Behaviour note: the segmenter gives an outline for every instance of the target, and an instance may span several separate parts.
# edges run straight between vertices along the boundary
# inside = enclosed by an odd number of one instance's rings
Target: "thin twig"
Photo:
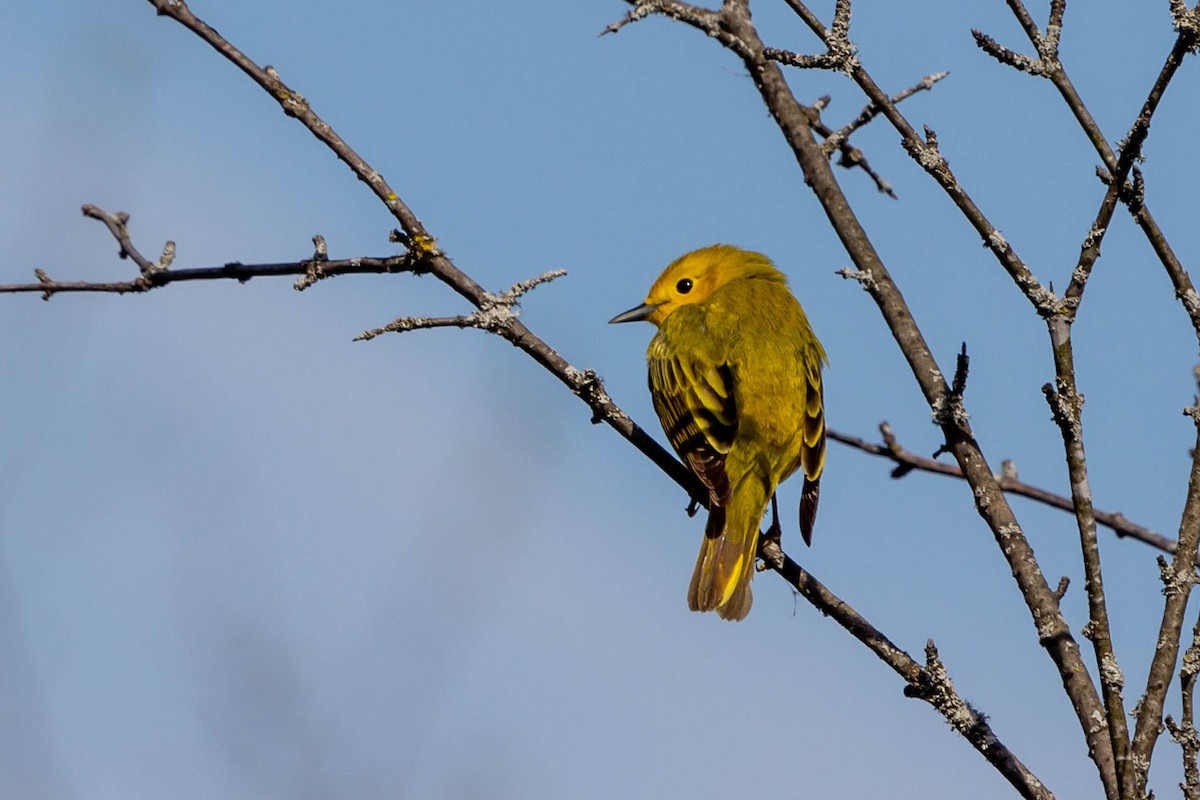
[[[688,24],[698,28],[715,37],[720,36],[719,13],[677,0],[631,0],[630,5],[634,6],[622,19],[606,27],[599,35],[615,34],[627,25],[642,20],[656,13]]]
[[[880,114],[881,109],[876,103],[872,102],[867,104],[856,118],[845,126],[827,137],[826,147],[828,151],[830,138],[836,142],[846,139],[852,133],[870,122]],[[949,71],[941,71],[926,76],[916,84],[894,95],[890,99],[893,104],[898,104],[922,91],[931,91],[935,85],[949,75]]]
[[[860,65],[857,58],[857,49],[850,40],[849,33],[851,18],[851,4],[849,0],[836,0],[833,22],[825,35],[820,37],[827,49],[825,54],[807,56],[775,48],[764,48],[762,54],[766,59],[800,68],[810,68],[825,69],[848,73]],[[788,6],[810,25],[817,24],[824,28],[817,17],[802,3],[792,0],[785,0]]]
[[[0,284],[0,293],[41,293],[44,301],[59,293],[142,293],[174,283],[191,281],[232,280],[244,283],[256,277],[301,276],[295,285],[296,289],[303,290],[321,278],[354,274],[388,274],[405,272],[419,274],[425,271],[422,261],[409,253],[386,257],[362,257],[329,261],[322,236],[316,236],[313,241],[319,240],[311,260],[291,262],[250,264],[232,262],[216,267],[203,267],[184,269],[168,269],[175,252],[174,243],[168,242],[162,258],[148,269],[143,268],[138,277],[125,281],[96,282],[92,281],[63,281],[51,279],[41,268],[34,270],[37,282],[21,284]],[[138,259],[145,261],[132,244],[127,227],[129,215],[124,212],[109,214],[91,205],[85,205],[86,216],[103,221],[126,253],[138,263]]]
[[[175,247],[174,242],[168,241],[164,247],[164,255],[158,263],[150,262],[132,243],[128,228],[129,215],[124,212],[110,214],[91,204],[86,204],[81,208],[84,216],[101,221],[120,245],[119,257],[129,258],[136,263],[143,277],[148,277],[167,268],[173,259]]]
[[[867,105],[854,120],[836,131],[829,128],[821,119],[821,113],[828,104],[827,97],[810,107],[814,118],[812,129],[825,140],[821,147],[830,158],[835,152],[839,154],[838,165],[847,168],[859,167],[870,177],[879,191],[896,200],[897,196],[892,186],[872,168],[862,150],[849,142],[850,135],[873,120],[879,113],[878,107],[872,103]],[[919,82],[891,98],[894,103],[902,102],[921,91],[930,91],[934,85],[946,77],[949,72],[939,72],[927,76]]]
[[[510,328],[519,315],[519,298],[538,286],[566,275],[566,270],[559,269],[516,283],[506,292],[489,296],[489,300],[479,309],[471,314],[448,317],[401,317],[382,327],[365,331],[354,338],[356,342],[369,340],[385,333],[444,327],[473,328],[492,333],[501,333]]]

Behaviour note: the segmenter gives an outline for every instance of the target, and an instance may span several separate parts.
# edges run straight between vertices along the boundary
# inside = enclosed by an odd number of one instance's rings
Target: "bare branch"
[[[1181,746],[1185,781],[1180,786],[1185,800],[1200,800],[1200,767],[1197,762],[1200,757],[1200,737],[1195,726],[1194,705],[1194,692],[1198,674],[1200,674],[1200,620],[1193,628],[1191,643],[1185,652],[1179,674],[1181,690],[1182,719],[1178,724],[1169,714],[1164,721],[1173,740]]]
[[[104,282],[51,280],[41,268],[34,270],[39,282],[24,284],[0,284],[0,293],[19,293],[40,292],[45,300],[56,293],[137,293],[179,282],[229,279],[244,283],[256,277],[302,276],[295,288],[304,289],[313,282],[306,277],[312,273],[324,277],[358,274],[392,274],[404,272],[418,274],[425,271],[406,254],[392,257],[361,257],[320,262],[309,261],[248,264],[233,262],[220,266],[164,271],[149,279],[138,278],[127,281]]]
[[[717,39],[727,46],[736,49],[739,44],[719,24],[719,13],[677,0],[625,0],[634,8],[619,21],[608,26],[600,33],[601,36],[618,32],[627,25],[655,14],[659,14],[685,23],[700,30]]]
[[[1183,620],[1192,587],[1196,582],[1197,547],[1200,543],[1200,408],[1192,407],[1184,411],[1196,422],[1197,434],[1187,496],[1179,528],[1179,546],[1170,565],[1160,556],[1165,597],[1163,614],[1144,693],[1137,704],[1137,719],[1130,751],[1134,796],[1144,796],[1149,767],[1155,745],[1162,729],[1163,711],[1166,694],[1179,651]]]
[[[622,19],[608,25],[600,32],[599,36],[618,33],[625,26],[645,18],[655,12],[650,4],[641,3],[637,5],[626,14]]]
[[[164,247],[164,258],[157,263],[151,262],[132,245],[128,229],[129,214],[122,212],[110,214],[91,204],[86,204],[81,208],[84,216],[101,221],[120,245],[119,257],[132,259],[138,266],[142,276],[146,277],[167,268],[174,255],[174,243],[168,241]]]
[[[1056,598],[1061,602],[1065,596],[1070,584],[1069,577],[1065,576],[1060,578],[1059,583],[1054,592]]]
[[[873,652],[907,682],[904,695],[923,700],[932,706],[1027,799],[1052,800],[1053,795],[1041,782],[998,738],[988,724],[986,716],[967,704],[957,693],[931,641],[926,646],[926,665],[920,665],[848,604],[841,600],[781,550],[776,539],[760,537],[759,556],[814,606],[833,619]]]
[[[448,259],[413,211],[408,207],[385,179],[313,110],[307,99],[286,84],[272,66],[261,67],[212,28],[193,14],[184,0],[147,0],[162,15],[171,18],[195,34],[254,81],[278,103],[285,114],[301,123],[339,159],[348,166],[356,177],[367,185],[398,222],[409,244],[409,249],[425,261],[429,272],[477,307],[486,294],[483,288]]]
[[[857,49],[849,37],[851,18],[851,3],[847,0],[836,0],[833,23],[829,29],[825,29],[819,19],[802,3],[795,0],[784,0],[789,7],[816,31],[817,27],[823,32],[818,34],[828,51],[824,54],[813,56],[804,56],[775,48],[763,48],[762,53],[763,58],[799,68],[815,68],[839,71],[849,74],[861,65],[857,57]]]
[[[294,287],[301,291],[324,277],[353,274],[388,274],[406,272],[420,275],[427,270],[420,253],[415,257],[411,252],[389,257],[364,257],[329,261],[323,236],[314,236],[315,252],[311,260],[293,262],[254,264],[230,263],[217,267],[204,267],[174,270],[168,269],[175,256],[175,243],[168,241],[158,262],[150,263],[132,244],[128,230],[129,215],[124,212],[110,214],[90,204],[83,207],[85,215],[103,222],[121,246],[121,252],[139,263],[141,274],[131,280],[106,282],[53,280],[40,268],[33,271],[38,282],[22,284],[0,284],[0,293],[40,293],[45,301],[57,293],[140,293],[178,282],[216,280],[234,280],[244,283],[255,277],[301,276]]]
[[[1047,76],[1059,67],[1056,61],[1048,62],[1041,58],[1032,58],[1016,52],[999,44],[996,40],[976,29],[972,29],[972,33],[975,39],[977,46],[1003,64],[1033,75]]]
[[[1136,193],[1123,191],[1119,198],[1128,206],[1134,219],[1143,232],[1172,282],[1176,292],[1189,316],[1198,339],[1200,339],[1200,299],[1190,277],[1149,210]],[[1054,85],[1077,120],[1081,128],[1109,171],[1109,178],[1117,168],[1118,158],[1110,146],[1107,139],[1071,81],[1065,69],[1061,67],[1046,76]],[[1044,39],[1021,0],[1008,0],[1009,5],[1031,42],[1040,47]],[[1051,34],[1056,24],[1061,26],[1062,0],[1054,0],[1051,6],[1051,21],[1048,26],[1047,37]],[[1172,12],[1187,11],[1186,5],[1180,0],[1173,0]],[[1084,245],[1099,244],[1093,231],[1089,231]],[[1177,21],[1181,14],[1174,14]]]
[[[883,422],[880,427],[883,444],[877,444],[830,429],[826,433],[830,439],[863,452],[891,460],[896,466],[890,475],[899,480],[914,471],[927,472],[961,479],[963,475],[960,467],[917,455],[903,447],[898,441],[889,423]],[[1175,541],[1126,519],[1122,514],[1115,512],[1094,511],[1096,522],[1109,528],[1119,537],[1128,537],[1142,542],[1170,554],[1176,551]],[[1074,508],[1071,499],[1023,482],[1011,470],[996,477],[1005,494],[1022,496],[1064,511],[1073,512]]]
[[[317,234],[312,237],[314,248],[314,253],[305,274],[294,283],[294,288],[298,291],[303,291],[323,279],[332,275],[324,268],[329,263],[327,242],[322,235]]]
[[[1116,203],[1146,135],[1153,110],[1189,42],[1181,34],[1114,166],[1113,180],[1085,242],[1066,297],[1061,301],[1039,285],[1012,249],[972,201],[954,177],[937,144],[936,138],[928,128],[923,142],[894,107],[885,103],[878,88],[861,67],[850,72],[869,97],[879,103],[902,136],[906,149],[944,189],[978,231],[1040,315],[1047,320],[1054,346],[1059,395],[1066,395],[1071,409],[1063,409],[1063,419],[1072,418],[1070,426],[1063,426],[1073,497],[1089,579],[1089,604],[1092,612],[1089,627],[1100,668],[1110,740],[1107,754],[1095,749],[1094,732],[1083,713],[1079,718],[1093,745],[1093,753],[1110,799],[1118,794],[1117,763],[1122,771],[1130,761],[1124,757],[1127,736],[1116,663],[1109,637],[1092,510],[1081,436],[1068,436],[1079,427],[1073,371],[1070,366],[1069,328]],[[986,37],[978,36],[981,46],[1007,62],[1047,76],[1061,71],[1057,54],[1064,5],[1055,2],[1050,15],[1053,32],[1044,38],[1029,21],[1030,34],[1041,56],[1037,62],[1022,59]],[[801,15],[823,40],[831,36],[812,15]],[[1083,696],[1076,696],[1076,708],[1079,713]],[[935,397],[933,409],[939,411]],[[1011,0],[1015,7],[1021,0]]]
[[[851,133],[862,127],[877,117],[882,110],[878,104],[871,102],[866,105],[857,118],[842,128],[828,136],[825,146],[827,151],[831,149],[830,144],[831,140],[835,144],[849,137]],[[890,99],[893,104],[898,104],[922,91],[931,91],[935,85],[949,75],[949,71],[941,71],[926,76],[916,84],[894,95]]]
[[[875,104],[868,104],[854,120],[834,132],[821,119],[821,114],[828,105],[830,98],[826,96],[820,99],[810,107],[814,120],[812,124],[813,130],[825,139],[821,147],[830,158],[835,152],[840,153],[838,165],[847,168],[860,167],[873,181],[879,191],[895,199],[897,195],[891,185],[871,167],[862,151],[849,143],[849,136],[878,116],[879,110]],[[920,91],[930,91],[937,82],[948,76],[946,71],[925,76],[920,82],[890,98],[896,103],[902,102]],[[770,53],[772,49],[766,48],[765,55]]]
[[[872,291],[874,287],[874,281],[869,271],[847,267],[843,267],[834,273],[846,280],[852,280],[860,283],[865,290]]]
[[[933,641],[929,639],[925,648],[925,665],[921,671],[918,682],[905,693],[919,697],[934,705],[960,734],[981,751],[987,751],[999,744],[990,728],[986,716],[968,703],[958,695]],[[1022,781],[1014,785],[1029,787],[1021,793],[1028,797],[1046,796],[1050,794],[1040,783],[1011,753],[1004,752],[1000,755],[1015,762],[998,765],[1002,773],[1008,770],[1016,772]]]
[[[968,424],[969,416],[966,411],[963,401],[969,369],[969,359],[965,341],[956,360],[956,367],[952,382],[942,397],[936,399],[930,406],[934,423],[944,428],[948,427],[961,428]],[[933,454],[934,459],[951,450],[948,439]]]
[[[516,283],[506,292],[501,295],[496,302],[512,304],[523,295],[540,285],[550,282],[567,274],[566,269],[558,269],[549,271],[530,279]]]
[[[566,270],[558,269],[515,284],[508,291],[498,294],[488,293],[488,298],[481,308],[470,314],[451,317],[401,317],[382,327],[365,331],[354,338],[355,342],[369,340],[382,334],[392,332],[397,333],[420,329],[443,327],[473,328],[492,333],[502,333],[510,329],[519,316],[519,298],[537,286],[566,275]]]
[[[1051,0],[1049,16],[1043,46],[1039,48],[1039,52],[1052,54],[1057,58],[1062,29],[1062,23],[1066,5],[1066,0]]]
[[[1097,536],[1097,520],[1094,508],[1082,431],[1083,396],[1077,390],[1071,334],[1072,325],[1069,315],[1058,315],[1047,319],[1056,374],[1055,385],[1045,384],[1043,390],[1062,439],[1074,513],[1079,533],[1089,611],[1085,632],[1093,646],[1112,746],[1122,784],[1127,773],[1129,738],[1123,694],[1124,679],[1112,642]]]
[[[365,331],[354,337],[354,341],[367,341],[385,333],[398,333],[420,329],[430,329],[442,327],[475,328],[491,332],[496,332],[507,323],[507,318],[500,315],[486,315],[482,312],[477,311],[470,314],[450,317],[401,317],[384,326]]]
[[[764,48],[764,57],[782,64],[802,69],[840,70],[843,62],[829,53],[813,55],[799,54],[787,50],[775,48]]]
[[[1142,148],[1149,133],[1152,118],[1166,90],[1186,54],[1195,48],[1199,32],[1186,26],[1179,35],[1129,132],[1120,144],[1115,166],[1112,168],[1107,190],[1088,234],[1083,243],[1078,263],[1072,273],[1072,278],[1063,298],[1076,304],[1082,296],[1092,269],[1100,254],[1100,247],[1118,202],[1125,202],[1134,213],[1142,206],[1143,196],[1140,173],[1135,172],[1132,187],[1126,182],[1142,154]]]
[[[1058,52],[1062,28],[1062,21],[1065,10],[1065,0],[1052,0],[1046,32],[1044,36],[1025,9],[1021,0],[1008,0],[1009,6],[1025,26],[1030,39],[1038,53],[1037,59],[1025,56],[1001,45],[992,38],[976,29],[972,33],[979,48],[1002,63],[1029,74],[1050,77],[1062,69]]]
[[[705,32],[741,55],[746,56],[746,43],[729,33],[728,28],[720,24],[721,13],[670,0],[626,0],[635,6],[623,19],[607,27],[601,34],[615,33],[625,26],[655,13],[665,15],[684,22]],[[827,50],[825,54],[810,56],[773,48],[764,48],[763,55],[767,58],[798,67],[848,71],[857,64],[854,45],[849,41],[850,3],[846,0],[839,0],[836,7],[834,25],[826,42]],[[869,164],[861,150],[848,144],[847,137],[855,130],[870,121],[879,112],[870,104],[851,125],[834,132],[820,121],[820,113],[823,103],[809,108],[813,129],[827,140],[826,152],[831,155],[835,150],[841,153],[839,165],[848,168],[858,167],[865,171],[880,192],[896,198],[894,190]],[[928,76],[914,86],[899,93],[892,102],[901,102],[919,91],[928,90],[948,73],[943,72]]]

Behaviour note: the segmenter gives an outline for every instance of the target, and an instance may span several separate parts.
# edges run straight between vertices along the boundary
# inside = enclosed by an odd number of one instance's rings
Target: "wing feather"
[[[823,391],[820,372],[810,368],[806,388],[805,413],[802,432],[804,445],[802,457],[802,466],[805,476],[810,480],[818,479],[824,467],[826,442],[823,402]]]
[[[711,502],[715,507],[728,504],[731,490],[725,467],[725,460],[733,441],[737,424],[732,387],[732,375],[727,365],[709,365],[681,353],[667,352],[665,347],[652,347],[649,358],[649,385],[654,406],[671,445],[708,490]]]
[[[821,358],[813,353],[807,360],[806,393],[802,431],[803,445],[801,459],[801,466],[805,478],[799,512],[801,533],[806,544],[810,544],[820,495],[819,481],[825,463],[826,437],[823,403],[823,388],[820,369]]]

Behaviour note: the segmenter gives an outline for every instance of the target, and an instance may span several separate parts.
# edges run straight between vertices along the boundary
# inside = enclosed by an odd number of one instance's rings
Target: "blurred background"
[[[339,277],[297,294],[288,279],[175,285],[143,296],[0,296],[0,793],[17,798],[410,797],[426,798],[832,796],[1011,797],[1012,789],[925,704],[904,698],[899,677],[770,574],[756,580],[754,613],[738,626],[686,611],[685,593],[704,521],[684,515],[685,495],[550,376],[497,337],[446,329],[352,343],[355,334],[406,314],[461,314],[465,305],[432,277]],[[769,253],[788,274],[830,356],[826,400],[831,428],[872,439],[885,418],[912,451],[930,455],[942,440],[871,299],[834,273],[848,262],[739,62],[695,30],[655,17],[598,39],[628,8],[623,2],[489,4],[450,0],[348,4],[195,0],[192,9],[260,64],[270,64],[397,189],[459,266],[493,291],[553,268],[570,274],[525,296],[523,320],[577,367],[597,369],[617,403],[658,436],[644,380],[649,325],[606,326],[609,317],[639,302],[662,267],[682,252],[721,240]],[[0,283],[29,281],[38,266],[57,279],[117,280],[134,276],[104,227],[78,213],[83,202],[130,213],[134,242],[151,257],[175,239],[177,268],[305,259],[320,232],[332,258],[391,254],[389,215],[337,160],[230,64],[146,2],[75,3],[8,7],[0,136]],[[1099,794],[1081,733],[1004,563],[964,484],[918,473],[896,482],[883,461],[831,444],[814,546],[803,550],[789,510],[784,545],[801,563],[915,657],[933,637],[962,695],[988,714],[998,734],[1061,799]],[[942,69],[951,76],[901,107],[915,125],[930,124],[959,179],[1042,281],[1064,288],[1102,196],[1093,152],[1050,84],[999,66],[973,46],[972,26],[1031,53],[1004,2],[857,5],[852,34],[868,71],[893,94]],[[1039,388],[1054,376],[1044,326],[941,191],[900,150],[894,130],[877,121],[853,138],[900,196],[885,198],[860,171],[838,175],[946,372],[964,340],[972,358],[966,405],[992,467],[1011,457],[1024,480],[1067,493],[1061,444]],[[1174,537],[1185,492],[1195,426],[1180,412],[1195,396],[1196,339],[1164,273],[1126,214],[1118,210],[1075,331],[1095,504]],[[1124,136],[1174,40],[1167,5],[1103,1],[1068,10],[1061,51],[1068,71],[1112,142]],[[1147,202],[1186,264],[1195,254],[1196,64],[1188,63],[1167,94],[1146,146]],[[1100,531],[1105,574],[1130,707],[1141,692],[1162,608],[1154,550]],[[1014,503],[1050,582],[1072,578],[1063,608],[1076,631],[1087,615],[1073,518],[1016,499]],[[843,75],[789,72],[800,101],[833,96],[824,119],[835,128],[856,116],[864,102]],[[754,17],[768,45],[815,53],[816,41],[783,4],[757,0]],[[1152,782],[1166,794],[1180,778],[1178,748],[1163,737]],[[781,507],[795,509],[799,481],[784,487]]]

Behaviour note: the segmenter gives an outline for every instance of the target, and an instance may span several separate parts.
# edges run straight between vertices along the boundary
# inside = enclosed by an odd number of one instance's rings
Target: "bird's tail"
[[[688,607],[694,611],[716,611],[724,620],[742,620],[749,613],[752,602],[750,582],[755,570],[759,529],[769,497],[765,487],[757,480],[747,476],[734,488],[728,506],[713,507],[710,512],[703,541],[688,591]]]

